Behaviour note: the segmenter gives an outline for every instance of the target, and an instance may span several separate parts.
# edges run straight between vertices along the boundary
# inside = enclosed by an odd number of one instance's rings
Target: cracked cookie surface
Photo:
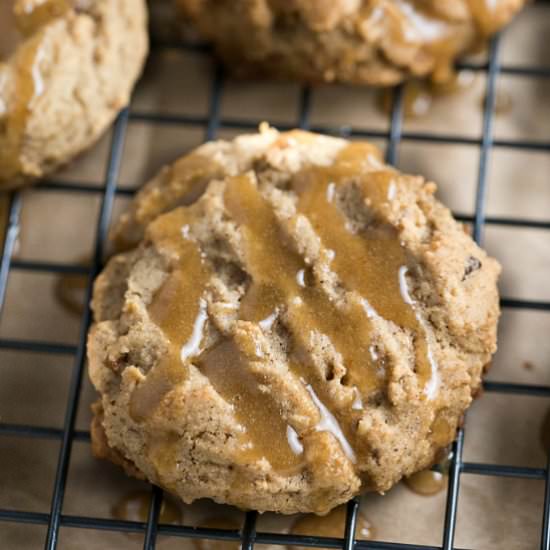
[[[418,176],[405,175],[383,163],[378,150],[372,145],[298,131],[280,133],[264,127],[259,134],[205,144],[164,171],[140,192],[116,231],[125,244],[139,246],[113,257],[95,283],[93,305],[95,320],[88,339],[89,374],[101,397],[92,434],[96,454],[107,457],[189,501],[205,497],[244,508],[263,511],[324,513],[364,490],[386,491],[403,476],[429,466],[453,439],[463,414],[480,386],[483,370],[496,348],[498,263],[481,251],[434,195],[436,185]]]

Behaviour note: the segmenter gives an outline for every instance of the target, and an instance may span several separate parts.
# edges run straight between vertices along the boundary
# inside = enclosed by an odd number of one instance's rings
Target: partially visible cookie
[[[143,191],[122,225],[130,241],[144,237],[138,247],[112,258],[95,283],[93,302],[95,322],[87,340],[90,376],[101,397],[93,438],[102,440],[94,447],[104,456],[106,443],[114,459],[189,502],[204,497],[246,508],[284,512],[325,512],[364,490],[386,491],[403,476],[428,467],[454,438],[462,416],[480,386],[483,370],[496,348],[498,262],[484,254],[433,195],[437,186],[421,177],[405,175],[384,164],[375,146],[298,131],[281,133],[263,127],[262,133],[204,145]]]
[[[214,45],[218,54],[234,72],[296,79],[309,82],[342,82],[378,85],[393,85],[411,76],[431,76],[438,81],[448,79],[453,62],[458,57],[478,47],[492,34],[505,25],[522,6],[526,0],[504,0],[497,2],[481,0],[178,0],[181,7],[203,36]]]
[[[128,103],[131,90],[140,73],[147,50],[147,14],[144,0],[4,0],[0,5],[0,188],[13,188],[43,176],[67,161],[97,140],[121,108]]]

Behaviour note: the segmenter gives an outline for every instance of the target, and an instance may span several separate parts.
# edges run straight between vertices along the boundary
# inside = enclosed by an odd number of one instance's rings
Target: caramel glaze
[[[13,0],[0,0],[0,61],[8,58],[15,50],[21,40],[21,36],[17,28],[17,20],[15,16]]]
[[[16,153],[19,148],[19,140],[23,138],[25,125],[37,99],[44,93],[45,85],[42,65],[53,63],[51,49],[48,45],[41,27],[50,21],[66,13],[72,6],[72,2],[65,0],[18,0],[14,1],[0,0],[0,71],[0,125],[4,117],[6,121],[5,139],[0,150],[0,169],[9,177],[17,174],[20,162]],[[6,64],[1,61],[10,59]]]
[[[88,282],[88,278],[85,274],[73,273],[60,274],[55,283],[54,290],[54,296],[62,307],[69,313],[80,317],[86,308],[85,295]],[[89,266],[91,262],[90,257],[82,257],[76,263],[84,267]]]
[[[303,515],[295,522],[291,529],[291,533],[295,535],[303,535],[334,538],[343,538],[345,533],[346,510],[346,506],[344,505],[334,509],[328,514],[322,517],[312,514]],[[372,525],[362,514],[358,514],[355,533],[355,538],[361,540],[369,540],[375,538],[375,531]],[[305,547],[299,546],[292,546],[288,548],[295,550],[300,549]]]
[[[263,458],[267,458],[274,469],[281,474],[293,474],[303,465],[302,453],[294,453],[288,441],[288,427],[275,400],[261,392],[259,385],[263,380],[251,372],[248,361],[255,359],[247,356],[245,350],[232,339],[227,339],[201,355],[196,362],[203,375],[207,376],[214,388],[233,408],[236,417],[245,430],[238,459],[241,464],[253,463]]]
[[[172,210],[176,206],[188,206],[196,202],[205,191],[210,181],[224,177],[222,167],[213,160],[205,157],[199,153],[194,152],[176,161],[174,165],[164,168],[160,178],[160,188],[145,186],[138,194],[135,201],[134,209],[122,215],[113,235],[114,244],[117,251],[127,250],[136,246],[142,238],[141,230],[162,213]]]
[[[407,291],[404,274],[410,261],[393,227],[379,221],[374,213],[391,199],[397,175],[374,158],[378,151],[368,144],[358,143],[346,146],[331,166],[306,168],[294,176],[291,186],[296,195],[298,212],[307,218],[322,242],[321,258],[315,265],[296,251],[285,235],[273,208],[247,174],[228,179],[224,193],[225,210],[239,227],[242,240],[242,268],[252,279],[238,311],[240,321],[252,321],[267,331],[275,318],[287,325],[294,339],[295,354],[290,368],[306,389],[319,413],[316,426],[297,433],[297,426],[290,426],[277,396],[261,389],[269,383],[253,365],[264,360],[252,336],[244,329],[203,350],[204,331],[208,324],[206,300],[207,282],[210,269],[196,242],[190,240],[186,227],[197,215],[194,207],[177,209],[157,219],[148,229],[149,237],[172,258],[174,268],[149,305],[150,317],[164,333],[169,343],[168,350],[133,392],[130,411],[134,420],[143,421],[150,416],[168,391],[185,381],[191,362],[207,377],[218,394],[231,406],[243,430],[238,462],[246,465],[265,457],[279,474],[288,475],[304,466],[303,446],[313,432],[324,431],[332,434],[352,463],[364,451],[355,434],[365,404],[384,386],[385,366],[383,354],[372,353],[372,324],[377,317],[391,321],[411,333],[414,343],[418,384],[426,400],[433,398],[437,389],[437,366],[432,358],[421,320]],[[339,381],[350,389],[348,400],[336,399],[329,390],[330,372],[323,377],[308,355],[310,334],[324,334],[340,357],[346,375]],[[373,216],[368,228],[360,234],[353,231],[337,202],[343,184],[352,180]],[[323,285],[323,272],[319,265],[329,268],[342,285],[345,298],[336,300]]]
[[[350,378],[361,390],[361,382],[365,377],[364,356],[372,357],[358,342],[363,340],[363,346],[370,344],[368,323],[364,319],[377,315],[415,333],[417,355],[416,360],[417,372],[422,384],[426,386],[432,376],[432,367],[428,354],[427,343],[413,307],[404,300],[402,293],[400,271],[409,261],[395,229],[387,224],[380,226],[375,218],[369,229],[361,234],[355,234],[348,229],[343,214],[330,196],[330,186],[358,177],[357,183],[361,196],[367,205],[372,207],[388,201],[395,188],[395,173],[388,170],[365,173],[364,166],[365,158],[373,154],[373,147],[362,144],[351,144],[342,151],[334,165],[307,170],[298,175],[296,186],[299,196],[298,210],[307,217],[326,248],[335,252],[330,266],[348,291],[356,291],[368,304],[369,310],[365,316],[365,307],[355,308],[354,315],[343,325],[334,326],[331,336],[350,371]],[[341,326],[353,326],[354,330],[345,331],[346,336],[342,335]],[[338,345],[339,338],[346,339]],[[348,347],[356,349],[352,352]]]
[[[447,484],[447,476],[439,472],[430,470],[422,470],[408,477],[404,478],[404,482],[409,489],[414,492],[421,495],[428,496],[434,495],[444,490]]]
[[[315,273],[305,259],[293,249],[283,234],[272,207],[263,197],[248,176],[236,176],[227,185],[224,198],[226,209],[242,228],[246,251],[244,270],[252,277],[252,283],[243,299],[240,314],[241,319],[259,323],[275,311],[283,310],[299,351],[307,350],[309,334],[318,333],[326,335],[341,357],[346,369],[345,384],[357,388],[364,403],[382,386],[383,364],[373,357],[371,351],[372,317],[380,316],[412,332],[416,345],[418,380],[425,389],[433,386],[434,364],[430,357],[424,331],[411,304],[403,300],[399,272],[409,261],[394,229],[373,221],[369,230],[362,235],[355,234],[347,227],[345,217],[335,203],[335,191],[342,182],[354,179],[365,201],[372,206],[388,201],[388,195],[393,192],[395,173],[388,170],[364,170],[369,157],[376,154],[375,149],[367,144],[351,144],[345,148],[331,166],[305,169],[295,176],[292,186],[298,197],[297,210],[307,217],[321,240],[331,268],[350,295],[344,304],[337,304],[322,287],[322,273]],[[292,366],[294,371],[328,407],[340,424],[331,429],[350,459],[355,459],[337,430],[341,429],[355,451],[360,451],[358,442],[354,441],[355,427],[361,415],[361,409],[352,407],[350,403],[332,403],[325,380],[320,380],[307,361],[307,354],[300,353]],[[357,269],[366,265],[369,269]]]
[[[204,293],[209,270],[202,257],[197,244],[181,235],[181,228],[192,221],[191,211],[178,209],[150,224],[150,237],[161,249],[165,248],[173,258],[174,269],[155,296],[149,308],[149,313],[153,322],[162,330],[169,342],[167,352],[148,374],[146,380],[135,389],[130,406],[130,413],[134,419],[140,421],[149,417],[162,399],[172,388],[185,381],[187,377],[189,358],[198,355],[199,350],[195,341],[200,346],[202,328],[204,312]],[[183,356],[182,347],[189,343],[195,346],[195,350],[188,353],[188,357]],[[198,329],[200,334],[194,334]]]
[[[79,317],[83,314],[86,306],[85,301],[85,293],[88,280],[86,276],[81,274],[68,273],[60,275],[55,284],[54,291],[55,297],[63,308],[70,313]]]
[[[412,79],[403,84],[403,114],[406,119],[420,118],[428,114],[433,105],[441,98],[456,94],[467,89],[472,85],[476,78],[475,73],[465,70],[454,73],[448,80],[440,83],[436,82],[417,79]],[[386,114],[392,113],[394,95],[394,89],[386,88],[379,91],[378,102],[380,110]]]
[[[499,87],[496,91],[494,102],[494,114],[497,116],[502,116],[508,114],[512,111],[513,107],[513,97],[507,90]],[[480,106],[482,109],[485,107],[486,97],[484,96],[480,102]]]
[[[112,506],[111,513],[114,518],[125,521],[147,522],[151,498],[150,492],[142,491],[136,491],[126,495],[118,502]],[[164,497],[161,506],[159,517],[159,523],[168,524],[174,524],[181,523],[182,519],[182,514],[177,504]]]
[[[398,64],[414,55],[417,66],[421,67],[423,52],[427,53],[426,62],[431,64],[425,67],[426,72],[430,72],[430,77],[434,82],[443,83],[453,79],[454,75],[453,67],[456,56],[463,51],[465,45],[470,45],[470,51],[478,51],[483,47],[487,37],[496,31],[502,23],[498,3],[490,0],[466,0],[466,7],[475,26],[478,36],[474,35],[472,30],[468,28],[470,23],[461,24],[445,15],[445,10],[440,8],[435,0],[397,0],[390,2],[383,0],[370,1],[365,11],[365,21],[360,25],[373,26],[383,26],[382,36],[387,37],[390,42],[402,48],[392,48],[392,60]],[[415,47],[421,50],[416,52]]]
[[[151,415],[162,399],[172,389],[186,380],[189,362],[193,362],[209,380],[218,394],[230,405],[243,430],[238,460],[244,464],[255,462],[266,456],[274,468],[281,472],[295,471],[303,462],[300,455],[293,452],[288,441],[288,426],[281,416],[277,404],[260,390],[261,378],[250,372],[249,363],[255,359],[253,342],[247,341],[246,334],[238,339],[227,339],[204,351],[201,346],[207,317],[205,295],[207,278],[210,272],[196,243],[184,237],[180,229],[193,220],[192,210],[178,209],[158,219],[150,228],[150,237],[162,246],[166,246],[174,257],[175,268],[158,292],[149,308],[149,313],[154,323],[159,326],[169,341],[168,351],[148,374],[146,380],[135,389],[130,406],[131,416],[138,421],[143,421]]]

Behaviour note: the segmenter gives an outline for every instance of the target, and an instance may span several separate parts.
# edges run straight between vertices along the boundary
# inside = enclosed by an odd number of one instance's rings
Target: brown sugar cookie
[[[121,108],[128,103],[131,90],[141,71],[147,49],[146,8],[144,0],[3,0],[0,4],[0,188],[13,188],[40,177],[66,162],[97,140]]]
[[[261,133],[205,145],[178,162],[139,196],[122,225],[134,239],[144,237],[136,248],[113,257],[95,283],[93,306],[95,321],[87,342],[90,376],[101,397],[92,436],[100,442],[95,451],[129,468],[129,463],[147,478],[187,501],[205,497],[251,510],[324,513],[364,490],[386,491],[400,479],[432,464],[453,439],[464,412],[480,386],[483,369],[496,349],[496,326],[499,313],[496,281],[501,267],[478,247],[434,195],[436,185],[418,176],[405,175],[383,163],[379,152],[373,145],[299,131],[280,133],[264,126]]]
[[[255,74],[296,79],[308,82],[341,82],[378,85],[393,85],[410,76],[430,76],[437,80],[448,79],[453,62],[459,56],[477,49],[492,34],[505,25],[522,6],[526,0],[504,0],[497,2],[485,0],[178,0],[179,5],[206,40],[212,42],[217,52],[230,68],[238,74]]]

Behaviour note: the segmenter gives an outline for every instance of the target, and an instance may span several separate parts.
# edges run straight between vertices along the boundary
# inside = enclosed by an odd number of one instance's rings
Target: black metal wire
[[[80,391],[86,355],[86,337],[91,321],[91,312],[88,306],[83,315],[77,352],[70,384],[64,423],[63,435],[56,473],[45,546],[45,550],[54,550],[57,545],[58,533],[73,440],[73,434],[80,395]],[[105,177],[105,188],[98,218],[92,266],[89,272],[85,303],[89,303],[91,298],[93,281],[101,268],[108,229],[122,156],[128,117],[128,110],[123,110],[117,118],[114,127],[109,157]]]
[[[543,512],[541,540],[541,550],[550,550],[550,452],[548,455],[547,465],[545,475],[545,491]]]
[[[399,85],[393,90],[392,105],[390,115],[390,128],[388,138],[388,144],[386,150],[385,158],[386,162],[396,166],[398,162],[398,146],[401,141],[402,137],[403,110],[404,106],[403,97],[404,89],[403,85]]]
[[[81,388],[85,355],[85,337],[92,317],[88,309],[83,316],[78,344],[0,338],[0,349],[75,357],[63,428],[0,423],[0,436],[57,440],[61,443],[49,514],[0,508],[0,521],[48,525],[45,549],[54,550],[57,546],[59,527],[139,533],[144,534],[144,550],[154,550],[157,535],[218,540],[233,544],[239,540],[243,550],[252,550],[256,544],[291,545],[320,548],[368,549],[373,550],[450,550],[454,548],[461,474],[545,480],[545,500],[542,512],[541,549],[550,550],[550,464],[543,468],[464,462],[462,456],[465,428],[461,429],[454,444],[450,467],[442,545],[435,546],[378,541],[355,540],[355,529],[360,507],[359,500],[354,499],[347,504],[344,539],[337,538],[256,532],[257,512],[248,512],[240,531],[159,524],[163,495],[161,489],[153,486],[147,522],[137,522],[62,514],[64,496],[73,441],[90,442],[90,432],[75,430],[75,422]],[[128,196],[134,194],[134,189],[118,185],[118,177],[123,148],[128,125],[137,122],[204,127],[205,139],[215,139],[219,128],[254,130],[260,121],[222,116],[222,104],[225,76],[220,65],[214,64],[207,116],[180,116],[130,110],[122,111],[115,123],[105,178],[103,185],[51,180],[42,183],[39,190],[71,193],[100,194],[102,199],[97,225],[93,263],[87,267],[46,261],[11,260],[20,226],[21,198],[19,193],[12,194],[0,262],[0,313],[3,307],[9,275],[12,270],[82,275],[87,276],[87,299],[91,294],[91,284],[102,265],[108,225],[115,195]],[[498,35],[491,43],[488,62],[479,64],[461,63],[458,67],[487,73],[487,87],[484,105],[482,134],[479,138],[448,134],[436,134],[428,132],[411,132],[403,129],[403,87],[397,87],[394,94],[389,129],[384,131],[358,127],[310,125],[312,91],[310,87],[302,87],[298,98],[296,126],[314,131],[336,135],[386,139],[386,159],[393,164],[397,164],[399,144],[404,141],[476,146],[480,152],[474,215],[457,214],[458,219],[473,224],[474,238],[480,243],[483,227],[489,224],[550,230],[550,220],[519,218],[485,217],[488,157],[493,148],[503,148],[550,152],[550,141],[493,139],[492,132],[496,80],[499,73],[519,77],[550,78],[550,67],[498,66],[499,39]],[[484,390],[498,393],[550,397],[550,387],[502,382],[484,381]],[[501,307],[550,312],[550,302],[502,298]],[[155,42],[154,48],[172,48],[209,56],[211,50],[203,44],[163,43]],[[284,131],[296,125],[269,121]]]
[[[257,512],[250,511],[246,513],[245,520],[242,530],[241,537],[241,550],[252,550],[256,541],[256,530]]]
[[[152,489],[152,494],[148,516],[147,525],[143,548],[145,550],[153,550],[155,547],[158,528],[158,523],[163,497],[163,492],[159,487],[153,486]]]

